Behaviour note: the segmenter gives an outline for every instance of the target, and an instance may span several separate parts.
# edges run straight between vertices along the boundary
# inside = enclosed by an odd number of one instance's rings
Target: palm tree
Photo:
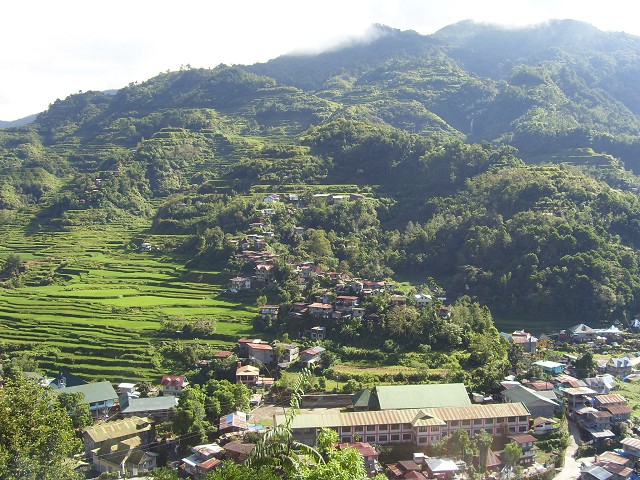
[[[306,368],[300,373],[292,394],[289,409],[285,416],[285,421],[265,433],[255,447],[246,462],[249,467],[270,467],[282,478],[291,478],[301,462],[300,456],[309,458],[317,464],[323,464],[324,460],[322,456],[316,449],[296,441],[293,438],[291,424],[300,408],[304,387],[308,385],[312,373]]]

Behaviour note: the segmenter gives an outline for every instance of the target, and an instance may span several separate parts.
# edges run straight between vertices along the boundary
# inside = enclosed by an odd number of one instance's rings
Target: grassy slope
[[[0,226],[0,262],[11,252],[18,253],[28,264],[24,287],[11,290],[0,290],[0,342],[30,344],[43,351],[39,358],[43,367],[51,373],[63,366],[86,378],[120,380],[155,380],[161,372],[154,368],[149,351],[149,344],[160,340],[155,334],[163,315],[180,315],[188,320],[207,315],[218,319],[215,337],[205,341],[219,348],[229,348],[237,337],[251,334],[251,320],[255,312],[252,306],[220,298],[224,287],[219,284],[185,281],[187,271],[170,256],[127,251],[126,244],[128,239],[144,230],[146,224],[112,224],[93,229],[74,227],[68,232],[41,232],[29,234],[26,219],[15,224]],[[36,282],[54,268],[65,280],[61,283],[39,287]],[[209,272],[211,277],[222,280],[224,276],[216,272]]]

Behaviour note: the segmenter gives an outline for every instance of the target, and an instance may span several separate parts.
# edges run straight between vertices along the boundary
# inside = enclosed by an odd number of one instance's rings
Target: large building
[[[360,392],[354,396],[354,409],[361,410],[378,410],[413,409],[439,407],[470,406],[471,401],[463,383],[454,384],[397,385],[378,386],[372,391]]]
[[[336,430],[342,443],[361,441],[379,444],[402,443],[424,446],[428,446],[450,435],[458,429],[465,429],[471,436],[485,430],[495,437],[527,432],[529,428],[530,411],[521,403],[476,405],[422,408],[394,409],[373,411],[358,411],[331,413],[318,413],[302,412],[293,418],[291,425],[294,439],[309,445],[315,445],[318,432],[322,428],[330,428]],[[284,422],[284,416],[274,416],[276,426]]]

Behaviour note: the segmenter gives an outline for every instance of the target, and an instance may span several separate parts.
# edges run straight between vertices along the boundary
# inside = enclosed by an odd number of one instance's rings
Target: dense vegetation
[[[381,27],[376,40],[309,57],[281,57],[265,64],[165,72],[145,82],[129,84],[114,95],[90,91],[56,101],[30,125],[0,130],[0,222],[8,227],[29,215],[25,235],[118,223],[134,218],[152,223],[151,232],[162,237],[164,252],[174,254],[189,268],[209,268],[242,274],[244,266],[232,258],[237,251],[228,240],[252,233],[250,225],[265,221],[272,236],[268,248],[287,260],[312,260],[323,266],[376,280],[392,276],[421,284],[432,276],[452,300],[466,294],[504,317],[527,315],[570,323],[579,320],[598,322],[636,315],[640,293],[638,176],[640,169],[640,103],[635,86],[640,40],[629,35],[604,33],[577,22],[553,22],[545,26],[514,31],[463,22],[428,37]],[[279,268],[279,290],[271,296],[287,303],[297,295],[285,264]],[[293,193],[301,199],[296,203],[264,204],[268,192]],[[4,272],[1,280],[6,287],[20,286],[25,274]],[[349,199],[343,202],[322,202],[317,195],[332,193]],[[43,282],[54,284],[66,281],[54,271]],[[145,232],[126,240],[140,244]],[[8,245],[2,260],[13,251]]]

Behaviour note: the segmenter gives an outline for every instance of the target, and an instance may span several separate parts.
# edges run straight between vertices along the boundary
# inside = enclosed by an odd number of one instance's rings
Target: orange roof
[[[177,386],[184,387],[188,384],[186,377],[184,376],[176,376],[164,375],[161,380],[161,384],[165,386],[171,385],[172,386]]]

